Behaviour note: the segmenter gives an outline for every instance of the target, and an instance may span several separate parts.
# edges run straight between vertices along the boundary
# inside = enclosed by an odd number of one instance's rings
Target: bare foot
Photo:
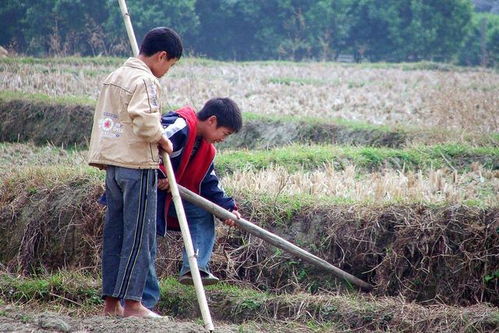
[[[124,314],[123,312],[124,317],[128,317],[133,316],[133,317],[154,318],[161,318],[162,316],[148,309],[139,302],[137,301],[126,300],[125,303]]]
[[[124,309],[121,305],[119,301],[119,299],[112,297],[107,296],[105,299],[104,304],[104,309],[103,314],[106,316],[123,316],[124,314]]]

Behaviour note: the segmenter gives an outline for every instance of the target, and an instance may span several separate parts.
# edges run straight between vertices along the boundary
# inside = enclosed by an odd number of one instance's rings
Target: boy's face
[[[179,59],[175,58],[167,59],[167,53],[164,51],[160,52],[159,52],[156,63],[155,65],[156,65],[152,71],[154,75],[158,78],[160,78],[166,74],[170,69],[178,60]]]
[[[203,134],[203,138],[210,143],[214,144],[216,143],[223,142],[227,137],[233,133],[233,130],[229,128],[223,126],[217,127],[217,120],[216,116],[212,116],[207,119],[207,125],[206,130]]]

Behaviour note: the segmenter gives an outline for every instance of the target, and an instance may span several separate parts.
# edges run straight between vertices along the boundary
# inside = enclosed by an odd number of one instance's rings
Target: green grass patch
[[[34,302],[51,303],[55,302],[70,308],[81,307],[88,310],[94,306],[102,304],[100,294],[99,285],[96,280],[89,275],[73,271],[60,271],[53,274],[44,274],[27,277],[12,276],[12,275],[5,273],[0,274],[0,296],[5,302],[25,303]]]
[[[170,315],[178,317],[189,317],[189,314],[196,313],[198,305],[195,290],[192,286],[187,286],[180,284],[176,278],[170,277],[161,280],[160,286],[161,292],[161,297],[158,306]],[[243,288],[237,286],[224,283],[220,283],[216,285],[204,287],[208,294],[216,294],[219,300],[222,296],[225,300],[223,303],[214,305],[215,308],[224,307],[226,302],[231,302],[234,308],[230,310],[238,312],[231,315],[237,318],[237,314],[242,314],[248,311],[258,311],[260,307],[271,295],[251,289]]]
[[[260,170],[271,167],[280,166],[291,172],[317,169],[331,163],[335,168],[342,170],[346,165],[354,165],[361,171],[370,171],[388,168],[403,170],[415,170],[432,168],[451,167],[461,171],[468,171],[473,163],[478,163],[489,169],[499,169],[499,148],[493,147],[475,147],[453,144],[448,145],[422,146],[400,149],[389,148],[321,145],[294,145],[265,150],[250,150],[226,151],[219,154],[216,159],[216,166],[219,173],[224,174],[240,170]]]
[[[491,147],[475,147],[460,145],[421,146],[401,149],[366,147],[321,145],[293,145],[266,150],[239,150],[235,151],[227,150],[221,152],[217,155],[215,163],[218,174],[222,176],[238,171],[252,170],[256,171],[271,168],[280,167],[291,173],[311,171],[331,166],[338,170],[343,170],[346,166],[354,165],[360,174],[364,174],[375,171],[379,171],[386,168],[404,171],[409,171],[445,168],[455,169],[459,172],[466,172],[479,165],[487,169],[494,170],[499,170],[499,148]],[[58,165],[68,167],[78,167],[87,164],[87,150],[63,148],[51,145],[39,146],[31,144],[9,143],[0,143],[0,160],[1,174],[9,172],[12,166],[22,167]],[[91,172],[98,169],[87,167]]]

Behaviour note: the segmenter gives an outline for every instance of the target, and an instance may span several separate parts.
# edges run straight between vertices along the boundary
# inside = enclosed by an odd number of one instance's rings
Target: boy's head
[[[155,76],[159,78],[168,72],[168,71],[182,55],[183,49],[181,38],[174,30],[164,27],[158,27],[149,31],[144,38],[140,48],[139,58],[145,61]]]
[[[197,114],[197,116],[200,122],[199,134],[206,140],[211,143],[222,142],[225,138],[241,129],[242,125],[242,117],[240,109],[234,101],[229,98],[214,98],[209,100]]]

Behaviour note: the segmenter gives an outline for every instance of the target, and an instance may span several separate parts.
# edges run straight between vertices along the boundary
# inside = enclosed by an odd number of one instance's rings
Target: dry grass
[[[311,297],[303,294],[283,296],[271,298],[260,307],[260,320],[271,318],[284,321],[299,322],[313,321],[319,323],[335,323],[331,332],[420,332],[428,331],[435,332],[457,332],[469,330],[479,332],[485,332],[497,324],[494,311],[487,306],[482,305],[465,308],[458,308],[440,305],[425,307],[419,305],[407,303],[403,298],[382,298],[374,299],[370,297],[355,296],[347,297],[335,295],[327,295]]]
[[[253,193],[265,194],[274,197],[281,195],[288,195],[320,197],[330,197],[348,201],[375,202],[391,202],[395,201],[408,202],[437,202],[462,203],[468,200],[475,202],[479,201],[487,205],[496,205],[499,201],[499,172],[483,169],[479,164],[474,164],[472,172],[459,173],[446,169],[441,169],[415,172],[389,169],[385,171],[359,175],[354,165],[347,166],[344,170],[338,171],[331,165],[326,165],[323,169],[310,172],[304,171],[291,173],[283,167],[275,167],[260,171],[238,171],[223,178],[224,185],[236,194]]]
[[[409,171],[402,169],[386,169],[382,171],[368,172],[357,168],[353,165],[347,165],[341,170],[337,170],[332,163],[327,163],[313,171],[302,169],[291,172],[284,166],[273,166],[260,170],[242,168],[222,177],[222,184],[235,196],[251,193],[276,197],[280,195],[310,196],[323,198],[328,197],[343,201],[360,202],[403,202],[410,203],[419,202],[478,203],[488,206],[496,206],[499,201],[499,171],[484,168],[475,161],[471,166],[472,170],[468,172],[454,171],[448,168],[432,169],[432,168],[416,171]],[[0,176],[9,178],[15,164],[16,169],[34,166],[46,166],[57,165],[74,168],[86,164],[87,151],[69,151],[51,145],[43,146],[16,143],[12,144],[2,143],[0,147]],[[29,167],[25,172],[30,173]]]
[[[337,170],[331,162],[314,171],[306,170],[288,171],[285,166],[274,166],[261,170],[236,170],[231,174],[223,176],[222,182],[227,189],[236,196],[247,193],[251,193],[276,197],[280,195],[288,195],[322,197],[331,197],[340,200],[358,202],[392,202],[397,201],[410,203],[422,201],[427,202],[437,202],[460,203],[467,202],[483,204],[487,206],[496,205],[499,200],[499,171],[487,169],[475,162],[470,172],[457,172],[446,168],[411,171],[391,169],[368,173],[364,170],[357,169],[354,165],[347,165],[343,170]],[[86,164],[86,151],[69,151],[50,145],[40,147],[30,144],[0,144],[0,176],[8,178],[14,164],[17,169],[33,166],[42,166],[59,165],[67,167],[77,167]],[[29,173],[31,169],[25,169]]]
[[[28,93],[43,93],[52,96],[63,96],[72,95],[97,97],[99,92],[100,83],[112,69],[108,66],[89,64],[84,65],[54,64],[41,64],[1,63],[0,68],[2,81],[2,90],[13,90]]]
[[[304,203],[279,200],[274,203],[257,198],[240,198],[241,210],[250,220],[306,249],[338,267],[374,285],[377,295],[404,295],[407,299],[427,304],[443,303],[466,306],[482,302],[498,303],[497,257],[498,249],[498,236],[495,231],[499,222],[498,209],[447,205],[438,206],[421,204],[381,205]],[[281,293],[302,291],[313,292],[342,289],[338,282],[332,281],[332,275],[320,269],[308,266],[293,256],[268,247],[260,238],[237,233],[231,237],[221,233],[212,268],[216,273],[235,283],[239,281],[251,281],[252,285],[265,290],[277,290]],[[241,241],[233,242],[241,236]]]
[[[306,115],[327,118],[341,118],[380,124],[413,126],[423,128],[436,127],[474,132],[498,132],[498,100],[499,74],[488,71],[443,72],[424,70],[405,71],[398,68],[371,68],[364,66],[345,66],[328,63],[227,63],[206,64],[194,61],[185,61],[174,68],[162,82],[167,92],[163,99],[166,106],[175,107],[188,104],[200,108],[207,99],[216,96],[230,96],[238,102],[243,110],[261,114],[296,115]],[[0,63],[0,89],[61,96],[71,95],[97,97],[100,83],[114,67],[92,64],[40,64]]]
[[[96,202],[103,191],[102,181],[99,174],[88,167],[64,167],[60,166],[42,167],[33,166],[19,169],[13,169],[2,175],[0,186],[0,232],[7,241],[0,242],[0,259],[12,269],[21,272],[32,272],[43,266],[64,265],[75,258],[67,254],[82,251],[77,261],[80,266],[100,261],[100,254],[95,250],[99,248],[103,207]]]
[[[17,143],[0,143],[0,176],[4,176],[13,170],[13,166],[16,169],[33,166],[65,165],[74,167],[84,165],[86,165],[87,151],[80,151],[76,150],[70,151],[64,149],[53,145],[38,146],[33,144]]]
[[[455,130],[466,129],[472,131],[488,133],[499,132],[499,86],[495,85],[488,86],[484,85],[481,87],[476,85],[476,81],[481,77],[473,74],[469,83],[463,85],[462,79],[457,75],[450,74],[446,76],[441,75],[438,79],[439,84],[437,89],[430,91],[425,102],[426,107],[421,110],[421,114],[424,119],[432,117],[436,126]]]

